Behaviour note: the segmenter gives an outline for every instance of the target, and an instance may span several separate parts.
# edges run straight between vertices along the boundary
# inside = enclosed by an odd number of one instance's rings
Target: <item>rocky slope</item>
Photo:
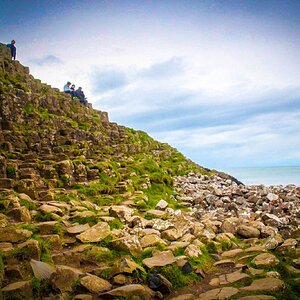
[[[300,295],[299,286],[299,252],[300,188],[291,185],[284,187],[245,186],[230,176],[205,169],[188,160],[173,148],[153,140],[145,133],[109,122],[107,113],[84,107],[67,95],[33,78],[26,67],[15,61],[11,61],[8,49],[0,43],[0,262],[1,298],[6,299],[151,299],[159,298],[178,299],[298,299]]]

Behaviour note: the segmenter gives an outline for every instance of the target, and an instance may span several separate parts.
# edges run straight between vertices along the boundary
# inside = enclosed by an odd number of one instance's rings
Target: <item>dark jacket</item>
[[[11,51],[11,56],[15,61],[16,55],[16,47],[12,44],[7,44],[7,47],[9,47]]]
[[[78,97],[80,100],[84,100],[85,98],[85,96],[82,90],[81,89],[77,89],[76,92],[77,99]]]

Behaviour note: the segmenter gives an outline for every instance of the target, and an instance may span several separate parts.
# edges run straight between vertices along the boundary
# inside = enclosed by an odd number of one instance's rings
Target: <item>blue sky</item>
[[[24,64],[29,66],[33,75],[59,89],[69,80],[82,87],[95,108],[108,112],[111,120],[126,126],[146,131],[153,137],[163,142],[167,142],[201,165],[218,169],[242,166],[300,165],[300,0],[259,0],[239,1],[228,0],[178,1],[174,0],[88,1],[75,0],[71,1],[26,1],[0,0],[0,42],[17,41],[18,59]]]

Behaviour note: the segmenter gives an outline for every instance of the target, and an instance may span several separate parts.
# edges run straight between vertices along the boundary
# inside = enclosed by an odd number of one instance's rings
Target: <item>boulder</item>
[[[10,284],[6,286],[2,289],[3,297],[5,299],[24,299],[29,300],[33,299],[32,286],[32,285],[31,281],[19,281]]]
[[[151,300],[155,298],[156,293],[146,286],[145,286],[138,284],[130,284],[128,285],[116,288],[108,292],[104,293],[105,294],[100,294],[100,298],[103,295],[103,296],[108,295],[115,297],[119,297],[119,298],[123,297],[127,299],[133,299],[133,297],[137,300]]]
[[[31,258],[30,264],[32,268],[35,277],[36,277],[43,280],[49,279],[54,272],[55,272],[55,268],[52,266],[46,263],[32,259]]]
[[[277,299],[273,296],[265,295],[254,295],[250,296],[245,296],[237,299],[240,300],[275,300]]]
[[[66,266],[61,265],[57,265],[56,267],[56,271],[51,275],[50,280],[54,288],[58,289],[61,292],[71,292],[76,281],[82,273],[80,270]]]
[[[154,246],[158,244],[165,245],[166,245],[166,242],[159,237],[158,235],[154,234],[148,234],[150,235],[145,235],[140,241],[141,246],[142,248]]]
[[[241,237],[248,238],[259,238],[260,236],[260,231],[256,228],[252,226],[243,225],[239,225],[237,229],[237,235],[238,233]]]
[[[136,235],[126,235],[126,236],[112,241],[112,246],[118,249],[129,253],[135,257],[140,257],[142,254],[142,248],[138,238]]]
[[[184,253],[186,255],[189,257],[198,257],[202,255],[202,251],[195,245],[194,244],[190,244],[185,250]]]
[[[168,206],[169,205],[168,202],[164,201],[166,200],[161,199],[156,205],[156,208],[162,210],[166,209]]]
[[[144,273],[146,273],[144,268],[142,267],[132,260],[127,258],[125,258],[115,264],[114,265],[111,270],[110,272],[110,276],[115,276],[113,275],[124,273],[131,274],[134,272],[139,270],[140,271]]]
[[[23,229],[18,229],[10,227],[6,227],[4,228],[0,228],[0,242],[9,242],[13,243],[22,242],[26,240],[30,237],[31,237],[33,233],[31,231]]]
[[[38,241],[36,240],[28,240],[22,243],[17,246],[17,251],[24,252],[26,253],[24,259],[26,259],[30,258],[36,260],[40,260],[41,254],[41,249]]]
[[[17,221],[26,223],[30,223],[31,221],[31,216],[29,211],[27,207],[23,206],[22,207],[16,208],[13,209],[8,212],[8,215],[12,217]]]
[[[80,241],[84,243],[95,242],[99,242],[106,238],[106,237],[110,235],[111,232],[108,224],[104,222],[100,222],[78,235],[76,235],[76,238],[80,240]]]
[[[236,288],[230,287],[226,287],[222,288],[219,288],[208,291],[199,295],[198,298],[195,299],[199,300],[220,300],[231,299],[231,297],[235,295],[240,291]]]
[[[173,254],[172,251],[168,250],[168,251],[159,252],[152,257],[151,258],[147,258],[143,260],[143,264],[147,266],[147,267],[151,269],[151,268],[165,266],[173,263],[177,260],[176,259]]]
[[[79,224],[81,225],[77,225],[66,228],[66,231],[70,234],[78,234],[83,232],[89,229],[90,228],[89,224]]]
[[[85,288],[92,293],[97,294],[99,294],[106,291],[111,289],[112,285],[107,281],[94,275],[88,274],[88,275],[81,278],[80,283]]]
[[[159,274],[149,274],[148,279],[148,285],[152,290],[161,292],[163,294],[169,294],[172,292],[173,288],[173,287],[170,281],[163,276]]]
[[[252,263],[256,265],[258,267],[267,267],[276,266],[279,262],[279,260],[272,254],[268,253],[264,253],[256,256],[252,261]]]
[[[127,222],[133,214],[134,212],[134,210],[124,205],[120,206],[114,205],[116,206],[112,206],[109,208],[109,212],[110,216],[119,218],[121,220],[124,222]]]
[[[241,290],[246,291],[256,292],[263,291],[279,291],[284,289],[285,285],[283,281],[279,279],[275,278],[264,278],[260,279],[254,280],[250,286],[248,286],[241,288]]]

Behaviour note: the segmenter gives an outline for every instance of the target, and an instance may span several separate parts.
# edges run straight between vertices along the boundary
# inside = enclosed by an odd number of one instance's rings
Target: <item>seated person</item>
[[[75,87],[75,83],[74,85],[73,83],[70,89],[70,93],[72,97],[73,100],[73,97],[76,97]]]
[[[76,96],[80,101],[80,103],[84,104],[84,105],[87,109],[88,105],[88,101],[86,99],[81,87],[80,87],[76,90],[75,94]]]
[[[70,94],[71,94],[70,85],[71,87],[71,82],[67,82],[66,86],[65,84],[64,87],[64,92]]]

